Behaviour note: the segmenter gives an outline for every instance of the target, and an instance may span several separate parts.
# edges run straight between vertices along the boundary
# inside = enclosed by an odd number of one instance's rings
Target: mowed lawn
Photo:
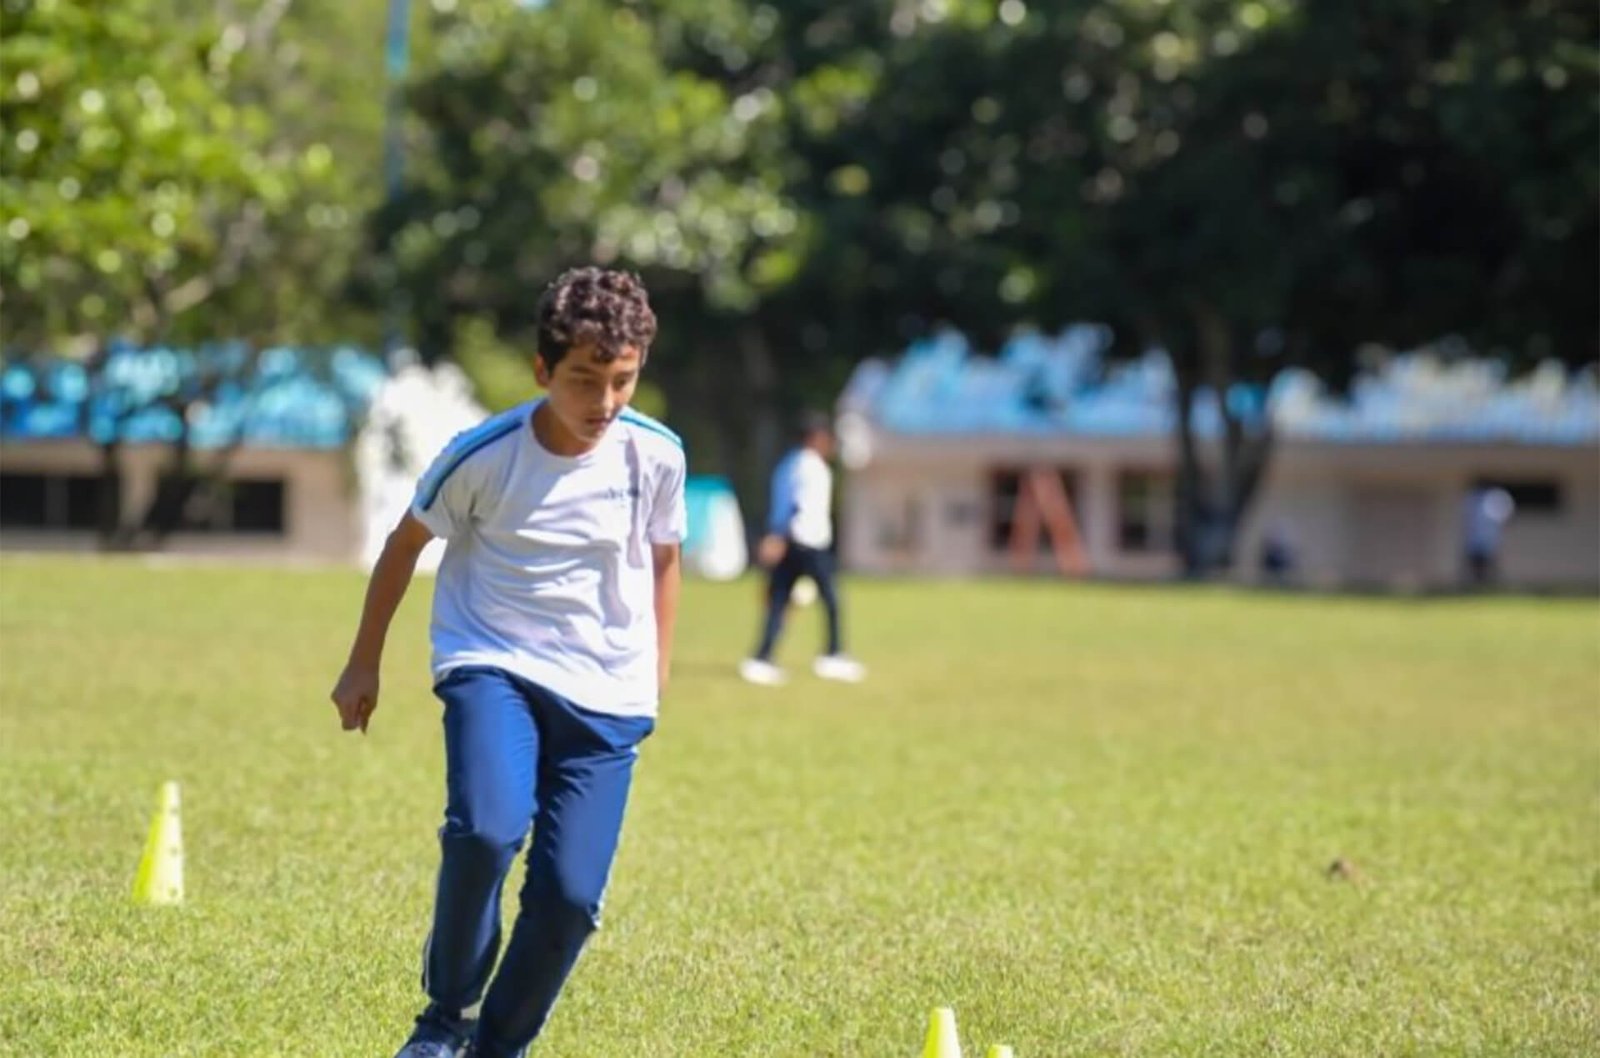
[[[1600,610],[1592,600],[1365,600],[1032,583],[850,582],[850,637],[873,675],[859,688],[822,684],[806,671],[818,614],[802,610],[782,652],[795,677],[783,690],[749,689],[731,674],[754,629],[756,586],[748,582],[686,590],[677,673],[658,733],[647,743],[605,919],[535,1055],[583,1058],[916,1056],[929,1007],[955,1006],[969,1057],[1006,1041],[1019,1056],[1587,1055],[1600,1047]],[[363,582],[356,572],[146,566],[138,561],[5,559],[0,575],[0,1053],[33,1056],[389,1056],[419,1007],[418,964],[436,869],[442,782],[439,715],[425,675],[428,580],[419,580],[391,638],[384,694],[369,737],[341,734],[326,696],[352,631]],[[134,909],[126,897],[160,781],[182,782],[189,899],[181,909]],[[1353,864],[1353,878],[1327,876],[1336,857]]]

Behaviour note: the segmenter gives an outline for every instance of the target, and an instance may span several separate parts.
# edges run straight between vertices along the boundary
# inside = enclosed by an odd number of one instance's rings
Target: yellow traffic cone
[[[932,1010],[922,1058],[961,1058],[961,1049],[957,1032],[954,1010],[943,1007]]]
[[[990,1048],[987,1058],[1015,1058],[1014,1051],[1010,1046],[1001,1044],[995,1044]]]
[[[135,904],[158,905],[177,905],[183,901],[183,857],[180,814],[179,785],[169,780],[160,789],[158,807],[151,823],[144,852],[134,880],[132,897]]]

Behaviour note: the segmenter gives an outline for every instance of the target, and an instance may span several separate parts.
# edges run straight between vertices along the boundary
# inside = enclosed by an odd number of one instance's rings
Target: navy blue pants
[[[801,577],[810,577],[815,583],[824,606],[827,624],[827,654],[833,655],[841,653],[840,609],[835,579],[835,559],[830,551],[806,547],[789,540],[783,557],[771,571],[768,583],[767,611],[761,640],[754,657],[769,662],[781,631],[794,587]]]
[[[472,666],[449,671],[434,688],[444,705],[448,801],[440,839],[442,851],[432,930],[424,953],[423,988],[440,1009],[460,1014],[482,1002],[475,1055],[490,1058],[515,1055],[537,1036],[598,917],[625,810],[638,745],[653,729],[654,719],[616,717],[588,711],[542,687],[495,668]],[[497,972],[494,965],[501,941],[500,897],[506,874],[532,828],[518,915]]]

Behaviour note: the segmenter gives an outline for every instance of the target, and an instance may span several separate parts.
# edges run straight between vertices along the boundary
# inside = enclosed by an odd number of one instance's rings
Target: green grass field
[[[1592,601],[1397,601],[1255,596],[1224,591],[1011,584],[851,583],[848,598],[856,651],[874,667],[868,684],[846,689],[799,675],[818,632],[806,611],[784,645],[797,679],[781,691],[749,689],[730,675],[754,628],[755,587],[749,583],[687,589],[675,686],[645,754],[606,916],[536,1055],[575,1058],[801,1056],[911,1058],[932,1005],[956,1007],[969,1057],[1008,1041],[1019,1056],[1587,1055],[1600,1043],[1600,611]],[[6,1056],[388,1056],[420,1007],[416,965],[431,897],[442,791],[438,711],[425,677],[428,582],[419,580],[391,638],[384,697],[368,738],[341,734],[327,696],[355,617],[362,581],[357,573],[148,567],[134,561],[0,561],[0,1048]],[[182,909],[131,908],[126,897],[160,781],[182,781],[189,897]],[[1336,856],[1356,864],[1359,881],[1327,878]]]

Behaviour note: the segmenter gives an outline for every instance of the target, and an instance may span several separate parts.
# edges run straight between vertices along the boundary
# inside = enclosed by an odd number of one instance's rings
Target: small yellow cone
[[[999,1044],[991,1045],[987,1058],[1015,1058],[1014,1049],[1007,1045]]]
[[[942,1007],[933,1010],[931,1016],[922,1058],[961,1058],[961,1049],[958,1037],[954,1010]]]
[[[176,905],[182,902],[184,893],[182,836],[181,831],[179,785],[169,780],[160,789],[158,807],[151,823],[145,848],[133,885],[132,898],[136,904],[155,905]]]

